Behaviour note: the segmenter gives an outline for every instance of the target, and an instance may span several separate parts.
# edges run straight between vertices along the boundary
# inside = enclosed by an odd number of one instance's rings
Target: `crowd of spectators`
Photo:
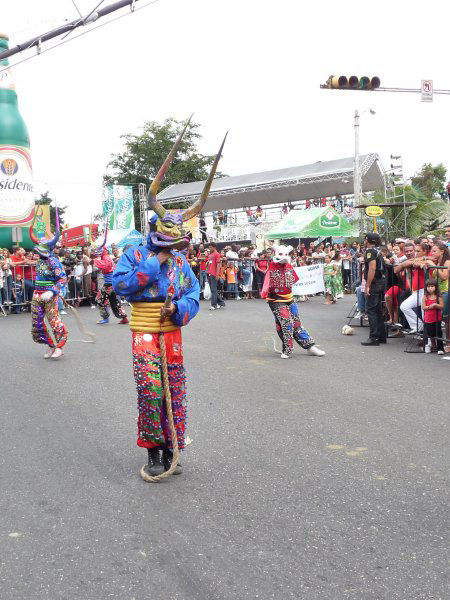
[[[217,302],[212,303],[212,307],[224,305],[224,299],[251,300],[259,297],[273,250],[269,249],[258,252],[254,244],[247,247],[242,247],[234,243],[218,251],[215,243],[201,244],[195,248],[191,245],[186,252],[187,259],[200,284],[202,298],[205,292],[205,288],[209,289],[213,298],[217,298]]]
[[[390,333],[390,337],[402,337],[406,334],[424,334],[424,341],[420,335],[418,345],[423,344],[426,352],[436,351],[442,353],[450,351],[449,340],[450,336],[449,323],[450,305],[448,292],[450,267],[450,224],[445,229],[445,238],[441,239],[431,236],[410,239],[398,238],[391,243],[382,244],[376,250],[380,257],[380,272],[385,310],[385,325]],[[367,317],[366,303],[367,293],[364,267],[364,255],[360,254],[357,258],[359,275],[356,289],[357,301],[357,311],[353,317],[363,319]]]
[[[265,277],[273,252],[271,246],[259,252],[255,244],[243,247],[233,243],[218,251],[215,243],[203,244],[195,247],[190,246],[187,251],[188,261],[199,281],[202,297],[206,286],[208,299],[210,292],[213,298],[211,306],[216,307],[224,304],[225,299],[250,300],[259,298]],[[331,264],[334,274],[327,276],[327,280],[332,279],[332,291],[328,303],[333,303],[346,292],[350,293],[356,287],[357,269],[357,258],[361,256],[360,246],[356,242],[350,246],[343,244],[310,243],[307,248],[303,242],[290,252],[291,263],[295,268],[320,263]],[[217,287],[217,303],[215,302]]]
[[[449,339],[449,304],[448,287],[450,267],[450,224],[446,227],[445,240],[432,236],[410,239],[398,238],[392,242],[381,245],[378,250],[382,259],[386,324],[391,329],[391,337],[402,337],[407,333],[417,333],[427,329],[429,338]],[[200,283],[201,297],[211,299],[211,309],[215,310],[225,305],[225,300],[251,300],[259,298],[273,252],[271,247],[258,251],[256,245],[242,247],[233,243],[218,251],[215,243],[201,244],[195,247],[191,245],[186,251],[187,259]],[[325,304],[334,304],[346,293],[356,293],[356,311],[353,318],[367,319],[364,268],[364,248],[356,241],[350,244],[345,243],[301,242],[291,253],[291,263],[295,268],[319,263],[323,264],[325,295]],[[3,310],[15,313],[30,309],[34,286],[38,256],[17,246],[11,251],[0,248],[0,304]],[[67,277],[67,287],[61,294],[76,306],[84,303],[94,308],[96,295],[99,288],[98,272],[92,260],[90,247],[69,250],[56,246],[55,251],[64,266]],[[115,263],[120,259],[120,250],[113,245],[110,252]],[[443,334],[439,336],[440,326],[434,324],[442,321],[445,325]],[[432,348],[442,347],[438,340],[428,345]],[[60,310],[64,315],[64,304],[60,299]],[[432,327],[428,325],[432,316],[434,320]]]
[[[36,274],[36,264],[39,259],[37,254],[17,246],[11,252],[7,249],[0,249],[0,305],[5,313],[10,312],[16,314],[25,311],[30,312]],[[65,314],[63,298],[70,302],[77,307],[83,304],[89,305],[95,309],[97,292],[99,288],[98,279],[98,270],[92,262],[91,251],[88,245],[73,249],[66,249],[57,244],[53,253],[58,256],[64,268],[67,278],[67,284],[62,291],[59,303],[60,314]],[[119,261],[120,253],[118,248],[113,245],[111,249],[111,255],[114,262]]]

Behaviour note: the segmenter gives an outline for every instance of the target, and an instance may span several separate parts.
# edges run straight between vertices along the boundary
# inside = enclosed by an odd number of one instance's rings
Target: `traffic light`
[[[325,87],[332,89],[344,89],[367,90],[373,90],[380,87],[380,78],[376,76],[370,78],[366,76],[358,77],[354,75],[348,77],[344,75],[337,76],[331,75],[328,79]]]

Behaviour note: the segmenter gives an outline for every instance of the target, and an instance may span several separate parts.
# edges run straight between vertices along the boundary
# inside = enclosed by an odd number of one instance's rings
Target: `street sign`
[[[372,205],[374,206],[370,206],[366,207],[365,211],[367,216],[373,217],[377,217],[382,215],[383,214],[383,210],[380,206]]]
[[[432,102],[433,100],[433,81],[431,80],[422,80],[421,83],[421,101],[424,102]]]

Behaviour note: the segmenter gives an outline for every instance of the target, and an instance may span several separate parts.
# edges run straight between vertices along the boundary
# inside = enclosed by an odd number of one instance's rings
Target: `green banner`
[[[104,187],[103,203],[102,210],[104,219],[110,230],[123,229],[134,229],[135,227],[133,204],[133,191],[132,186],[112,185]]]

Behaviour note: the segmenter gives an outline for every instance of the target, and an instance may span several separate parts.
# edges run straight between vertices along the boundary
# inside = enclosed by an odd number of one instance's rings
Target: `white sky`
[[[35,183],[38,192],[49,190],[61,206],[67,204],[70,227],[87,221],[101,206],[101,180],[111,153],[121,151],[120,134],[137,132],[146,120],[162,121],[171,116],[181,120],[193,112],[204,136],[198,149],[204,153],[215,153],[226,130],[230,131],[220,169],[231,176],[350,156],[354,153],[353,113],[373,106],[377,115],[365,114],[361,120],[361,153],[378,152],[386,169],[390,165],[390,153],[403,155],[404,173],[409,178],[424,162],[443,163],[450,169],[448,120],[450,96],[435,96],[433,103],[421,103],[419,94],[402,94],[319,90],[330,74],[380,76],[382,86],[419,87],[421,79],[433,79],[435,89],[450,89],[449,45],[446,27],[450,14],[450,3],[446,0],[430,0],[425,4],[409,0],[366,2],[359,0],[315,0],[160,0],[153,5],[12,68],[19,99],[19,106],[30,131]],[[2,31],[10,35],[10,48],[78,16],[71,0],[0,0]],[[87,14],[99,0],[75,0],[83,14]],[[11,65],[31,53],[10,57]],[[150,1],[138,0],[136,9]]]

